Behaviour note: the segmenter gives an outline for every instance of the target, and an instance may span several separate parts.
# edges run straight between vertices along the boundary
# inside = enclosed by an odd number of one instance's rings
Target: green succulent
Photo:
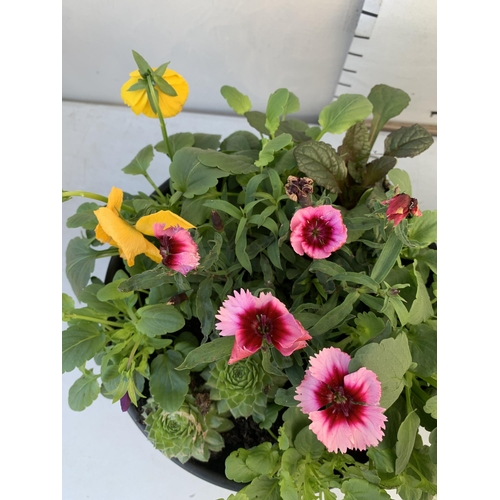
[[[213,401],[217,401],[218,412],[230,411],[234,418],[252,416],[257,423],[264,421],[266,414],[266,409],[269,391],[273,384],[273,378],[263,370],[260,352],[252,356],[239,361],[234,364],[229,365],[227,359],[218,360],[211,368],[209,374],[207,372],[207,385],[211,388],[210,396]]]
[[[193,397],[188,395],[179,410],[174,412],[164,411],[151,397],[144,407],[146,429],[149,438],[157,448],[169,458],[176,457],[182,464],[192,457],[202,461],[208,461],[211,451],[220,451],[224,445],[224,440],[218,431],[222,432],[228,430],[232,427],[232,423],[228,420],[219,416],[214,419],[215,407],[204,416],[196,405]]]

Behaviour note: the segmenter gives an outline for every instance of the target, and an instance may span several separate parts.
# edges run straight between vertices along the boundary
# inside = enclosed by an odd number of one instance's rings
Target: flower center
[[[326,408],[333,406],[334,411],[342,413],[346,417],[348,417],[351,409],[351,405],[353,404],[352,400],[349,396],[345,394],[344,389],[341,385],[333,389],[330,386],[331,396],[331,403],[327,404]]]
[[[270,318],[269,318],[264,314],[259,314],[256,316],[257,320],[257,329],[260,334],[268,341],[270,342],[270,335],[272,331],[272,322]]]
[[[330,225],[325,222],[322,218],[317,217],[307,221],[306,230],[309,238],[313,240],[316,245],[323,246],[327,244],[331,238],[332,234],[332,229]]]

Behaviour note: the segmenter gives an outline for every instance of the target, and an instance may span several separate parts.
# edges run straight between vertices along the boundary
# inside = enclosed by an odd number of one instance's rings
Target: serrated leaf
[[[279,127],[280,117],[283,113],[287,104],[289,96],[289,92],[286,88],[282,88],[277,90],[269,97],[266,110],[266,115],[265,126],[269,132],[272,137]]]
[[[411,158],[420,154],[426,150],[432,145],[434,141],[431,134],[423,127],[417,124],[407,127],[402,127],[399,129],[390,133],[386,138],[384,142],[384,155],[394,156],[400,158],[408,157]]]
[[[134,159],[125,167],[122,170],[124,173],[132,175],[145,175],[152,161],[154,156],[153,145],[149,145],[142,149],[141,149]]]
[[[366,170],[363,181],[363,187],[371,186],[377,182],[385,178],[386,175],[394,168],[397,163],[396,158],[389,156],[383,156],[371,162],[366,165]]]
[[[396,401],[404,386],[403,376],[410,367],[412,360],[407,338],[405,334],[401,333],[398,337],[383,340],[378,344],[373,342],[362,347],[356,352],[349,365],[350,374],[363,366],[375,372],[382,386],[382,394],[380,402],[381,407],[387,409]]]
[[[77,324],[71,325],[62,333],[62,369],[63,373],[72,371],[76,367],[84,365],[84,363],[94,357],[97,353],[103,349],[105,342],[105,335],[96,324],[86,322],[82,322]]]
[[[249,451],[243,448],[237,450],[232,452],[227,458],[225,462],[225,473],[227,478],[242,483],[248,483],[260,475],[258,472],[251,470],[246,464],[246,460],[249,454]]]
[[[338,154],[341,156],[345,163],[350,162],[361,165],[365,165],[370,153],[369,134],[366,124],[362,121],[360,121],[348,129],[341,145],[338,149]]]
[[[228,104],[237,114],[242,115],[251,110],[252,106],[251,102],[248,96],[241,93],[234,87],[228,86],[226,85],[221,88],[220,92],[227,102]]]
[[[272,445],[269,441],[258,445],[251,449],[250,450],[245,462],[248,467],[260,475],[263,474],[272,475],[273,472],[279,457],[277,450],[272,450]]]
[[[228,176],[230,174],[217,168],[208,167],[204,165],[199,161],[198,156],[204,150],[197,148],[186,147],[176,152],[170,167],[171,184],[174,190],[182,192],[186,198],[192,198],[196,195],[200,195],[204,194],[212,187],[216,186],[219,178]]]
[[[77,297],[89,282],[91,274],[94,270],[96,260],[98,252],[90,248],[90,240],[86,240],[78,237],[69,241],[66,251],[66,275],[74,293]]]
[[[152,395],[161,408],[168,412],[175,412],[180,408],[189,389],[190,378],[189,371],[185,370],[181,371],[175,369],[183,362],[183,357],[179,352],[169,349],[166,353],[158,356],[152,361],[151,366],[150,389]]]
[[[323,142],[310,141],[298,145],[294,150],[294,154],[299,170],[315,181],[319,185],[335,193],[342,192],[341,187],[347,175],[347,169],[343,161],[334,150],[332,146]]]
[[[420,420],[414,409],[412,412],[408,414],[404,421],[402,422],[397,434],[396,453],[397,456],[395,464],[395,474],[401,474],[404,470],[410,459],[413,449],[420,421]]]
[[[183,315],[172,305],[162,304],[154,304],[156,305],[145,306],[137,310],[137,313],[140,319],[136,322],[136,327],[139,332],[151,337],[158,336],[178,331],[184,326],[185,322]]]
[[[373,104],[373,118],[370,133],[370,144],[373,145],[380,131],[387,122],[392,118],[399,115],[408,105],[410,101],[410,97],[407,93],[399,89],[383,84],[373,86],[368,96],[368,100]]]
[[[320,113],[318,122],[322,128],[321,136],[326,132],[334,134],[339,134],[344,132],[356,123],[365,119],[372,111],[372,105],[366,97],[356,94],[342,94],[338,99],[324,107]]]
[[[96,400],[100,392],[99,384],[97,381],[98,375],[93,375],[93,370],[90,370],[90,374],[85,374],[75,381],[69,390],[68,397],[68,404],[71,409],[75,411],[82,411],[89,406]]]
[[[191,370],[196,367],[203,364],[214,362],[222,358],[229,358],[234,344],[234,336],[229,336],[227,337],[220,337],[204,344],[189,352],[182,364],[177,369],[182,369]]]
[[[424,407],[424,411],[429,414],[435,419],[437,419],[437,396],[432,396],[434,397],[429,398]]]

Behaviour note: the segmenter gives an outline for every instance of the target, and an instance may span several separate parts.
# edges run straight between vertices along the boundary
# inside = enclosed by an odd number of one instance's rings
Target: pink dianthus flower
[[[342,247],[347,239],[347,229],[343,222],[341,212],[329,205],[324,205],[316,207],[308,207],[299,209],[292,218],[290,224],[291,231],[290,242],[295,252],[300,255],[305,254],[314,259],[321,259],[329,257],[332,253]]]
[[[261,348],[264,340],[275,347],[284,356],[290,356],[294,351],[305,347],[311,336],[293,316],[282,302],[270,293],[260,293],[259,297],[253,296],[250,291],[241,289],[240,292],[234,290],[234,296],[229,296],[223,303],[216,316],[219,321],[215,325],[221,336],[236,336],[229,363],[230,364],[250,356]]]
[[[200,259],[197,246],[193,239],[187,230],[177,225],[169,227],[163,228],[164,224],[156,222],[153,226],[155,236],[160,242],[160,254],[162,258],[162,263],[167,267],[185,275],[189,272],[197,267]]]
[[[348,367],[351,357],[336,347],[324,348],[310,359],[310,367],[307,371],[303,380],[296,389],[296,398],[303,413],[307,414],[312,422],[309,427],[330,452],[346,452],[348,448],[363,450],[370,446],[375,446],[382,439],[387,417],[382,413],[386,410],[379,406],[381,395],[381,385],[375,373],[363,367],[352,373],[348,374]]]

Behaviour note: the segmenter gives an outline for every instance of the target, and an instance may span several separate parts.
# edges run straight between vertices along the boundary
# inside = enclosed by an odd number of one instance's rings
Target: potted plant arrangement
[[[75,190],[63,192],[63,200],[79,195],[89,198],[67,222],[68,227],[82,227],[82,236],[71,240],[67,248],[67,277],[80,304],[63,294],[63,373],[78,369],[83,373],[69,391],[69,407],[81,412],[101,394],[130,413],[157,449],[184,466],[207,467],[226,480],[218,483],[234,490],[231,500],[336,498],[335,487],[349,499],[389,499],[388,490],[395,490],[403,500],[431,499],[436,495],[437,433],[437,291],[436,211],[420,211],[407,172],[396,168],[397,158],[416,156],[434,143],[431,134],[417,124],[388,133],[382,156],[372,156],[373,143],[386,123],[408,106],[410,99],[405,91],[377,84],[367,97],[346,93],[323,108],[315,126],[289,116],[299,110],[299,98],[283,87],[270,95],[265,113],[253,110],[249,98],[228,85],[220,91],[233,111],[246,117],[255,132],[237,131],[222,140],[215,134],[167,133],[165,119],[180,113],[189,93],[187,81],[165,64],[153,69],[138,53],[132,52],[138,67],[121,89],[124,102],[135,112],[159,119],[163,141],[144,147],[123,171],[131,175],[142,175],[151,183],[153,194],[125,193],[115,186],[107,196]],[[155,153],[166,156],[165,184],[151,180],[147,170]],[[112,257],[105,280],[92,276],[96,258]],[[327,134],[345,134],[337,150],[321,140]],[[99,369],[86,367],[92,359]]]

